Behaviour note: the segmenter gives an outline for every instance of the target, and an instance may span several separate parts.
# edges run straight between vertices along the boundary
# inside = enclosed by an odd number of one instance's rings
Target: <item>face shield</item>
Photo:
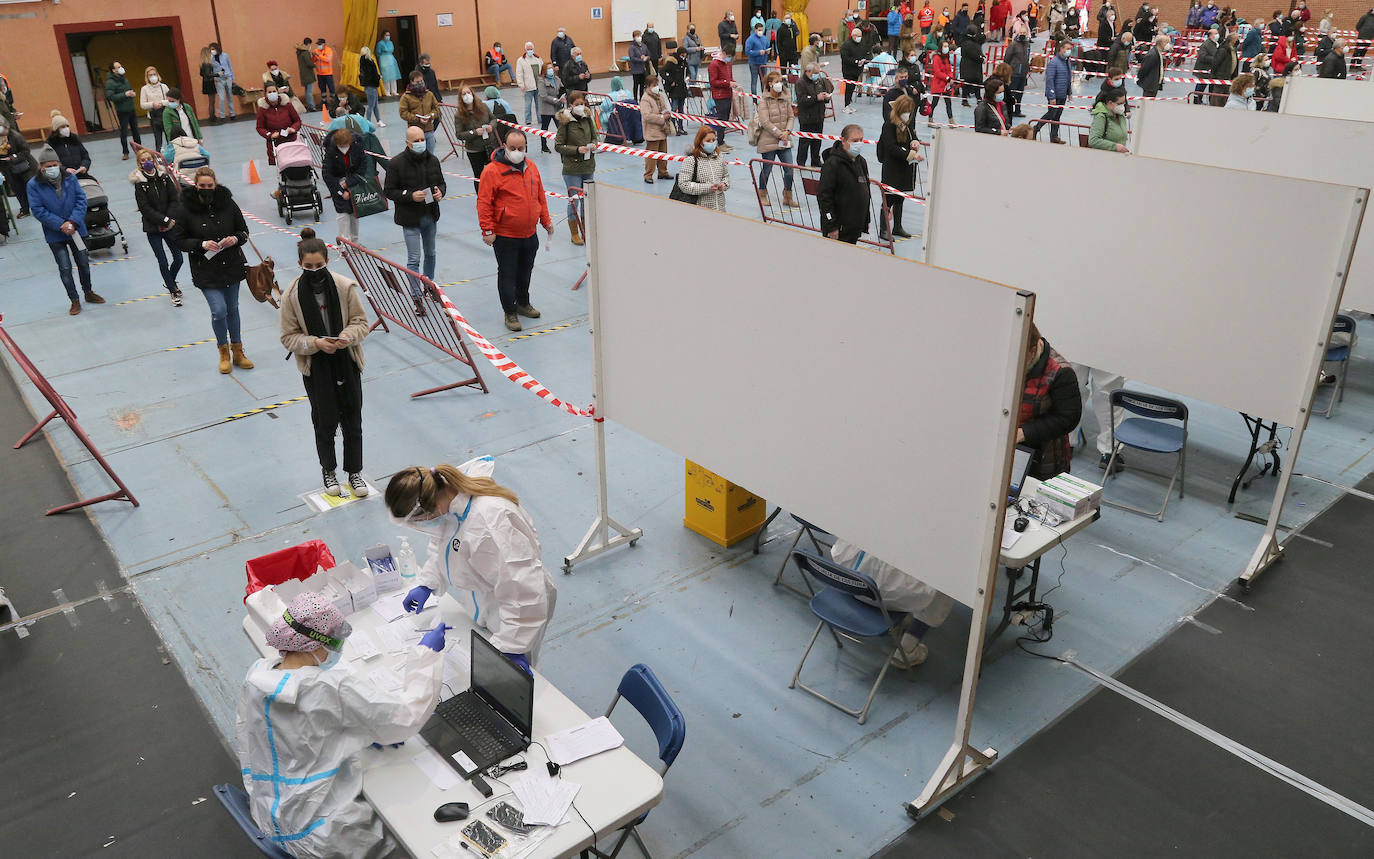
[[[409,514],[403,517],[398,517],[389,512],[388,517],[390,524],[438,538],[445,537],[445,519],[448,511],[431,512],[423,509],[418,501]]]

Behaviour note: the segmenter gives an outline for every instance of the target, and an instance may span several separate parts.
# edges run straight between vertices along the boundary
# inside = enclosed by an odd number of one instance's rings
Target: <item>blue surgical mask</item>
[[[811,73],[809,76],[812,81],[819,81],[821,76],[819,72],[815,73]]]
[[[426,151],[426,141],[414,141],[409,144],[410,148],[413,152],[420,153]]]
[[[319,664],[320,670],[328,670],[338,665],[342,657],[341,651],[336,651],[330,650],[328,656],[324,662]]]
[[[1004,101],[1004,93],[1000,91],[994,95],[994,100],[999,103]]]
[[[174,100],[168,100],[167,103],[167,108],[175,110],[179,106],[179,102]]]
[[[1244,89],[1244,97],[1248,99],[1252,97],[1255,91],[1253,87]]]
[[[849,144],[849,151],[852,156],[856,156],[860,155],[862,148],[862,141],[854,141]]]
[[[56,180],[61,175],[61,168],[57,166],[47,167],[43,170],[45,176],[50,180]]]
[[[714,153],[717,148],[717,141],[706,141],[702,143],[702,149],[705,153],[710,154]]]

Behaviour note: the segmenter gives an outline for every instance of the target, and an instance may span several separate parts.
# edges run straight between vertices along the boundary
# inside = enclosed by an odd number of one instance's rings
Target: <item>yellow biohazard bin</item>
[[[689,460],[686,463],[686,482],[684,526],[727,548],[754,534],[762,525],[766,517],[766,500]]]

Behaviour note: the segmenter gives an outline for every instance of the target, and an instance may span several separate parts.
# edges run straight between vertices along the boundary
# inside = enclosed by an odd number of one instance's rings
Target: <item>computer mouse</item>
[[[1016,532],[1024,532],[1027,528],[1029,522],[1026,517],[1017,517],[1013,523],[1013,530]]]
[[[442,805],[435,810],[434,815],[434,819],[439,822],[452,822],[464,820],[469,816],[469,805],[465,802],[451,802]]]

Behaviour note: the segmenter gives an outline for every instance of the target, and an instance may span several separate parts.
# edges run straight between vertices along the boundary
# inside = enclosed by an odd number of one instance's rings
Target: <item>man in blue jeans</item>
[[[1061,144],[1065,143],[1060,137],[1060,127],[1059,123],[1069,92],[1072,74],[1069,58],[1072,50],[1072,46],[1066,43],[1058,47],[1056,56],[1048,61],[1045,70],[1045,96],[1048,103],[1047,112],[1033,125],[1033,134],[1037,136],[1042,127],[1048,122],[1051,124],[1050,142]]]
[[[758,95],[763,69],[767,62],[771,45],[769,40],[764,34],[764,25],[760,23],[754,27],[753,32],[746,41],[745,46],[750,72],[750,80],[751,94]]]
[[[90,304],[102,304],[106,301],[93,291],[85,239],[88,234],[85,218],[87,199],[76,176],[64,170],[54,149],[46,145],[38,152],[39,174],[27,182],[27,191],[32,214],[42,224],[45,238],[58,266],[60,277],[71,303],[69,315],[75,316],[81,312],[81,304],[73,277],[72,262],[74,258],[86,301]]]
[[[406,149],[389,160],[386,170],[384,193],[394,204],[394,222],[402,227],[407,250],[407,267],[412,271],[418,271],[432,281],[436,269],[435,252],[435,235],[440,212],[439,202],[446,192],[446,184],[438,159],[427,151],[424,132],[416,126],[409,126],[406,132]],[[416,316],[426,316],[422,283],[412,277],[410,287]]]

